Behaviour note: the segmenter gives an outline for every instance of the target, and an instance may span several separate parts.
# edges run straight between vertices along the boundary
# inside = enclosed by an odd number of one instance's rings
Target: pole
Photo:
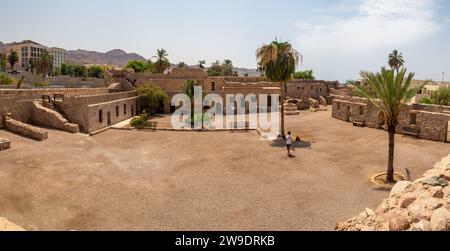
[[[445,72],[442,72],[442,85],[444,85],[444,82]]]

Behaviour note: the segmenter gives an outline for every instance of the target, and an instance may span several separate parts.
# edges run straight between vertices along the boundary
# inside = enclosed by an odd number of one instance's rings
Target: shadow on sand
[[[299,149],[303,148],[308,149],[312,147],[312,143],[307,141],[295,141],[297,142],[293,142],[291,146],[291,149]],[[271,141],[270,146],[273,147],[286,148],[286,144],[284,139],[278,138],[278,139]]]

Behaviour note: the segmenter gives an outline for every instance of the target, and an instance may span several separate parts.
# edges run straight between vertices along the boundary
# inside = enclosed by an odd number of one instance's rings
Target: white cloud
[[[301,32],[301,34],[298,38],[300,46],[305,50],[324,51],[338,51],[342,52],[382,48],[394,48],[414,44],[439,31],[440,27],[436,14],[436,7],[433,0],[365,0],[354,5],[355,14],[349,17],[335,17],[331,15],[325,15],[321,17],[315,17],[308,20],[301,21],[297,25]]]

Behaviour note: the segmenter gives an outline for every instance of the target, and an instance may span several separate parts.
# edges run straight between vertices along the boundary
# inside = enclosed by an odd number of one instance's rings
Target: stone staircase
[[[32,108],[32,119],[36,124],[65,131],[73,133],[79,133],[79,126],[75,124],[71,123],[60,113],[56,109],[51,109],[47,106],[44,105],[42,100],[34,100]]]
[[[291,116],[292,115],[300,115],[300,111],[298,109],[297,105],[292,103],[285,103],[283,104],[284,106],[284,111],[285,115]]]

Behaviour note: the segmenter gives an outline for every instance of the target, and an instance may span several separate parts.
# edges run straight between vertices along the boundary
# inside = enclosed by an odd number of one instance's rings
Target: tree
[[[195,106],[194,102],[195,86],[197,86],[198,85],[196,81],[192,80],[187,80],[181,89],[182,93],[186,95],[190,98],[191,104],[191,117],[190,121],[191,125],[193,125],[195,121],[203,120],[203,114],[202,112],[201,117],[196,117],[194,113]]]
[[[264,76],[264,68],[261,62],[258,62],[256,71],[260,73],[261,76]]]
[[[154,111],[160,104],[160,103],[164,101],[167,97],[166,93],[158,86],[155,85],[151,83],[146,83],[138,86],[137,90],[138,98],[140,106],[141,111],[147,110],[148,111]]]
[[[399,51],[395,50],[389,55],[388,63],[392,70],[396,70],[398,74],[398,70],[403,66],[405,62],[403,56],[403,54],[398,52]]]
[[[285,94],[284,85],[285,82],[292,78],[292,74],[296,71],[297,66],[302,59],[302,55],[294,49],[290,43],[286,42],[281,42],[276,39],[269,44],[268,45],[264,44],[257,49],[256,54],[257,60],[262,66],[264,70],[266,77],[271,81],[280,83],[281,95],[281,119],[280,132],[282,137],[285,138],[284,117],[284,92]]]
[[[208,75],[211,76],[223,76],[223,68],[221,62],[218,60],[216,60],[216,62],[211,63],[211,67],[207,70]]]
[[[87,75],[92,78],[103,78],[104,76],[104,70],[101,66],[97,65],[96,65],[89,67],[87,70]]]
[[[164,49],[159,49],[158,48],[156,57],[157,59],[155,63],[155,69],[157,73],[163,73],[168,69],[169,69],[171,65],[167,57],[168,55],[167,51]]]
[[[199,65],[199,68],[204,70],[205,68],[205,66],[203,66],[207,63],[206,62],[205,60],[200,60],[198,61]]]
[[[29,60],[29,67],[30,65],[29,69],[33,74],[36,68],[36,59],[32,58]]]
[[[71,69],[73,76],[77,77],[81,77],[82,78],[86,77],[87,73],[87,68],[83,65],[71,65]]]
[[[7,63],[7,59],[6,55],[2,54],[0,54],[0,71],[5,71],[6,69]]]
[[[25,76],[23,74],[20,79],[20,80],[17,81],[17,85],[16,86],[17,89],[20,89],[22,85],[25,80]]]
[[[19,59],[18,55],[16,51],[11,51],[7,58],[11,68],[11,70],[14,70],[14,66],[19,60]]]
[[[147,71],[151,71],[153,68],[153,63],[150,59],[148,62],[139,61],[133,60],[135,61],[129,61],[125,67],[125,69],[130,69],[134,70],[135,73],[142,73]]]
[[[188,65],[184,62],[180,62],[177,64],[177,68],[188,68]]]
[[[394,165],[395,134],[398,123],[398,116],[402,105],[410,101],[423,87],[411,88],[411,82],[414,76],[414,73],[410,73],[406,76],[406,69],[402,68],[395,71],[393,69],[389,70],[383,67],[379,73],[365,72],[361,72],[361,75],[372,91],[370,93],[360,86],[355,86],[357,91],[370,102],[382,111],[386,120],[387,129],[389,137],[388,167],[387,170],[387,183],[394,183]]]
[[[437,90],[438,91],[433,91],[428,99],[428,97],[426,97],[421,100],[420,99],[420,103],[425,104],[431,104],[438,105],[449,106],[450,104],[450,88],[448,87],[442,87]]]
[[[223,76],[230,76],[234,75],[234,73],[233,69],[234,69],[232,61],[228,59],[224,60],[224,61],[222,65],[222,72]]]
[[[11,77],[4,73],[0,73],[0,85],[10,85],[14,83],[15,81],[16,80],[12,77]]]
[[[294,77],[295,79],[310,80],[315,80],[316,78],[314,76],[313,70],[304,70],[306,71],[301,71],[294,73]]]
[[[35,64],[37,74],[42,74],[43,76],[43,82],[45,79],[45,75],[49,74],[51,73],[53,69],[53,65],[54,59],[47,51],[44,51],[44,52],[40,54],[38,58],[36,59]]]

